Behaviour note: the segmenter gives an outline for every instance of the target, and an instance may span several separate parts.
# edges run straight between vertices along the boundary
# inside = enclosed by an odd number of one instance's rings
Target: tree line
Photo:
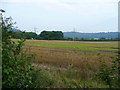
[[[103,38],[105,37],[99,38],[76,38],[78,37],[73,38],[67,37],[69,38],[64,37],[64,35],[62,31],[43,31],[39,34],[37,34],[34,32],[26,32],[22,31],[24,32],[20,31],[18,32],[14,32],[14,35],[13,33],[12,38],[19,39],[22,37],[26,39],[30,39],[43,40],[61,40],[76,41],[119,41],[120,39],[120,38]]]
[[[44,40],[60,40],[64,39],[64,36],[62,31],[42,31],[38,36],[36,33],[32,32],[25,32],[19,31],[21,32],[13,32],[16,34],[12,35],[12,38],[19,39],[22,37],[24,37],[26,39],[31,39]]]

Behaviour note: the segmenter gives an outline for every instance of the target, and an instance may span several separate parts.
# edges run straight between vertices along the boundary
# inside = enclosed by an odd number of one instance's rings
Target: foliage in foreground
[[[114,88],[112,87],[119,88],[120,88],[120,52],[118,49],[117,56],[116,58],[112,57],[110,58],[113,58],[112,63],[111,61],[112,65],[113,66],[109,67],[103,62],[101,62],[100,70],[98,74],[97,75],[100,80],[101,78],[101,82],[102,81],[107,85],[109,85],[109,88]]]
[[[36,80],[36,84],[38,88],[45,88],[43,87],[48,88],[108,88],[108,86],[102,83],[97,82],[94,78],[93,80],[92,77],[86,76],[85,78],[85,74],[83,74],[81,70],[77,70],[77,71],[71,67],[68,66],[68,68],[64,69],[58,67],[54,67],[51,65],[47,65],[46,63],[45,68],[43,67],[39,67],[39,65],[41,66],[42,64],[37,64],[36,66],[37,70],[35,75],[34,73]],[[89,71],[86,71],[86,75],[87,73]]]
[[[26,88],[34,86],[33,83],[32,77],[33,69],[30,63],[33,56],[33,54],[28,55],[24,52],[22,48],[23,46],[23,44],[25,40],[23,39],[19,40],[17,44],[14,42],[9,39],[11,39],[11,35],[15,34],[10,30],[13,26],[12,19],[10,18],[2,18],[2,36],[3,34],[2,43],[2,70],[3,68],[2,73],[2,82],[3,88]]]

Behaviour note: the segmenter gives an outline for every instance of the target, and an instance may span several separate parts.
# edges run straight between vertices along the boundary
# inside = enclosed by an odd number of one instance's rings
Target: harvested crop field
[[[35,53],[36,55],[34,62],[41,64],[47,64],[56,66],[61,67],[67,67],[71,65],[73,67],[81,69],[89,69],[94,71],[98,70],[100,60],[105,61],[109,66],[110,64],[111,58],[109,57],[112,57],[116,55],[115,51],[119,50],[117,49],[118,45],[117,42],[94,42],[72,41],[65,41],[43,40],[28,40],[25,42],[25,46],[28,47],[30,47],[30,51]]]

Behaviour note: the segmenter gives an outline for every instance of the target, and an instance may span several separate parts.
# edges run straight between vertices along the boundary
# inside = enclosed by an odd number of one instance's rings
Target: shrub
[[[33,54],[28,55],[23,51],[23,47],[22,49],[25,39],[22,39],[16,43],[13,41],[11,41],[11,37],[14,33],[11,30],[12,26],[13,28],[14,23],[12,23],[12,19],[11,17],[9,18],[3,18],[2,16],[2,36],[3,34],[2,43],[2,84],[3,88],[29,88],[33,86],[34,86],[33,83],[32,78],[33,68],[30,63],[33,56]]]
[[[109,67],[103,62],[101,62],[99,73],[97,74],[98,78],[102,80],[104,83],[105,81],[105,84],[109,85],[109,88],[115,87],[120,88],[120,52],[118,49],[117,56],[118,57],[110,57],[113,59],[111,63],[113,64],[111,65],[113,66]]]

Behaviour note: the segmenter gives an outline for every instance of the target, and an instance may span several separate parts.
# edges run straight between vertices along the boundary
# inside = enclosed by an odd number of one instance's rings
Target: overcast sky
[[[34,33],[34,27],[36,27],[37,34],[44,30],[51,30],[57,31],[57,30],[65,32],[70,31],[68,32],[73,31],[73,28],[75,28],[75,31],[80,32],[113,32],[118,31],[118,1],[120,0],[0,0],[0,8],[4,9],[7,12],[3,15],[6,16],[11,16],[16,23],[17,21],[17,25],[19,29],[29,31],[33,31]]]

